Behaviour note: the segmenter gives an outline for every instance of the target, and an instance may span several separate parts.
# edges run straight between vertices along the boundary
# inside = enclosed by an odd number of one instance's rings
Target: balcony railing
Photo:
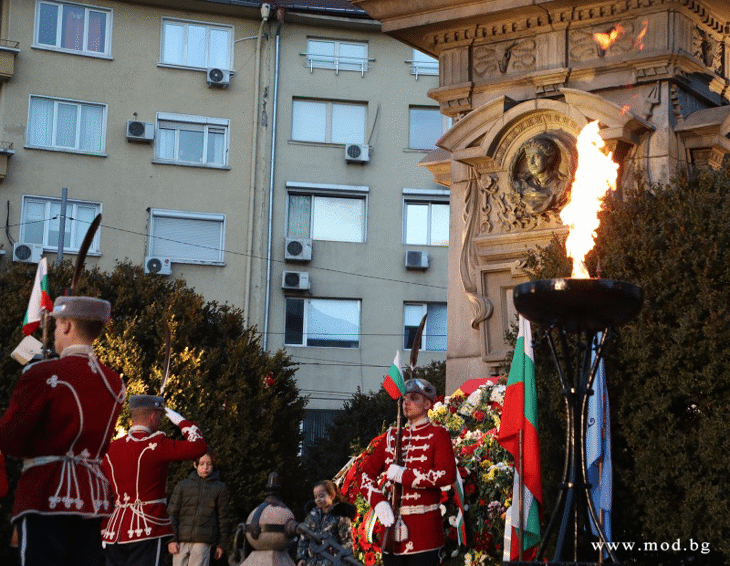
[[[411,66],[411,74],[415,75],[417,81],[419,76],[420,75],[439,75],[439,61],[420,61],[411,59],[404,61]]]
[[[299,54],[306,57],[306,63],[312,73],[314,68],[330,69],[334,69],[337,75],[340,70],[355,71],[360,71],[362,76],[364,76],[364,72],[368,70],[368,63],[376,60],[373,58],[368,58],[347,56],[329,55],[316,54],[307,52]]]

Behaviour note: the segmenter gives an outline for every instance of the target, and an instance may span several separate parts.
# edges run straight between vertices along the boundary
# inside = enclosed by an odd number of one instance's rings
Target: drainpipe
[[[246,252],[246,276],[245,280],[243,304],[244,325],[249,327],[250,321],[250,312],[249,312],[252,276],[254,218],[254,211],[256,184],[258,137],[258,118],[261,51],[261,42],[263,34],[263,28],[268,18],[270,10],[270,4],[261,4],[261,11],[262,20],[257,34],[252,111],[252,132],[251,136],[252,142],[251,170],[249,190],[249,205],[248,234]]]
[[[268,332],[270,312],[271,279],[272,261],[272,251],[273,203],[274,199],[276,150],[278,105],[278,91],[280,56],[280,33],[284,17],[284,9],[280,7],[277,11],[278,26],[276,31],[275,54],[274,86],[273,97],[272,124],[272,134],[270,164],[269,201],[268,218],[268,233],[267,268],[265,298],[265,315],[263,331],[263,350],[267,352],[268,346]]]

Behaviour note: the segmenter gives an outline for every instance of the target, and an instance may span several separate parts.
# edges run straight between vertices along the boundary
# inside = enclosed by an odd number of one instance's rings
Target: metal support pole
[[[57,262],[59,264],[63,261],[63,257],[65,242],[65,227],[67,204],[68,188],[62,188],[61,205],[59,224]]]

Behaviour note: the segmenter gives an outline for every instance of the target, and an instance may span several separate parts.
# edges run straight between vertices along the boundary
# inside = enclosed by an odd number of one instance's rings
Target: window
[[[107,111],[107,105],[43,97],[30,95],[27,137],[27,147],[33,147],[65,151],[102,155],[105,150],[105,135]]]
[[[228,167],[229,120],[203,117],[163,113],[157,113],[157,134],[155,140],[155,160],[158,162],[221,168]]]
[[[404,244],[411,245],[448,246],[449,238],[449,206],[448,197],[432,197],[427,194],[407,195],[404,206]],[[449,192],[448,191],[432,191],[440,194]]]
[[[228,70],[233,68],[232,60],[233,30],[232,26],[214,25],[204,23],[174,20],[163,18],[162,26],[160,56],[160,64],[193,68],[197,69],[218,68]]]
[[[67,51],[80,54],[96,56],[110,56],[111,46],[110,34],[112,11],[104,8],[60,2],[44,1],[37,2],[36,7],[34,47]]]
[[[177,263],[203,264],[224,265],[225,233],[225,215],[217,214],[195,213],[171,210],[151,209],[150,214],[150,231],[149,256],[166,257]]]
[[[22,243],[31,244],[40,244],[49,249],[57,250],[59,242],[61,209],[61,199],[35,196],[24,196],[22,204],[22,220],[19,238]],[[65,252],[77,252],[90,226],[97,214],[101,213],[101,203],[67,200],[63,248]],[[99,254],[100,232],[98,230],[89,249],[90,254]]]
[[[367,187],[324,185],[297,185],[293,183],[287,183],[288,190],[287,236],[291,238],[310,238],[316,240],[324,240],[346,242],[365,242],[366,199]]]
[[[418,107],[409,107],[409,148],[413,149],[428,150],[435,149],[437,141],[450,126],[451,122],[450,118],[442,115],[438,108]]]
[[[404,349],[411,349],[416,332],[424,315],[428,315],[424,327],[421,344],[424,350],[433,351],[446,351],[447,321],[447,308],[446,303],[404,303]]]
[[[328,101],[302,100],[294,99],[293,103],[292,140],[322,143],[347,144],[364,144],[366,116],[366,105],[361,103],[344,103]]]
[[[312,72],[314,68],[333,69],[337,72],[341,70],[350,71],[360,71],[363,75],[368,69],[368,47],[367,43],[322,39],[307,39],[306,63]]]
[[[439,75],[439,63],[438,59],[434,58],[415,49],[412,49],[412,59],[407,62],[411,64],[411,74],[415,75],[417,80],[419,75]]]
[[[361,301],[357,300],[287,298],[285,304],[285,345],[293,346],[355,348],[359,347],[360,320]]]

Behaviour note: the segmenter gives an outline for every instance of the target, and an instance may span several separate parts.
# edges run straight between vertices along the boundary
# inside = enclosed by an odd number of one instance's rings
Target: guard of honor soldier
[[[9,406],[0,420],[0,450],[7,455],[23,459],[23,472],[16,489],[12,519],[18,534],[20,564],[25,566],[84,565],[99,564],[101,542],[100,530],[102,518],[111,514],[109,486],[99,465],[113,438],[117,419],[126,396],[125,385],[118,374],[98,361],[92,345],[111,315],[111,304],[105,300],[81,296],[63,296],[56,299],[51,315],[55,320],[54,343],[60,358],[37,362],[26,367],[11,395]]]
[[[194,460],[204,455],[207,450],[207,445],[196,424],[164,406],[164,399],[158,396],[146,395],[130,396],[129,402],[132,419],[132,425],[127,434],[112,443],[104,459],[102,467],[110,482],[114,498],[114,510],[103,531],[103,538],[107,566],[158,566],[166,552],[168,539],[173,535],[172,523],[167,513],[166,486],[169,463],[173,461]],[[186,440],[172,440],[159,430],[164,413],[181,431]]]
[[[393,526],[395,519],[394,511],[378,486],[378,477],[385,471],[388,480],[402,485],[401,507],[398,512],[403,522],[395,527],[395,547],[393,553],[383,552],[384,566],[438,566],[441,560],[440,549],[445,545],[440,506],[441,488],[453,485],[456,479],[456,465],[450,436],[447,430],[441,426],[430,423],[427,413],[435,401],[436,391],[431,382],[418,378],[406,380],[403,404],[403,413],[408,422],[401,432],[403,467],[394,463],[396,436],[396,428],[390,428],[384,441],[364,460],[360,493],[373,508],[380,522],[386,527]]]

